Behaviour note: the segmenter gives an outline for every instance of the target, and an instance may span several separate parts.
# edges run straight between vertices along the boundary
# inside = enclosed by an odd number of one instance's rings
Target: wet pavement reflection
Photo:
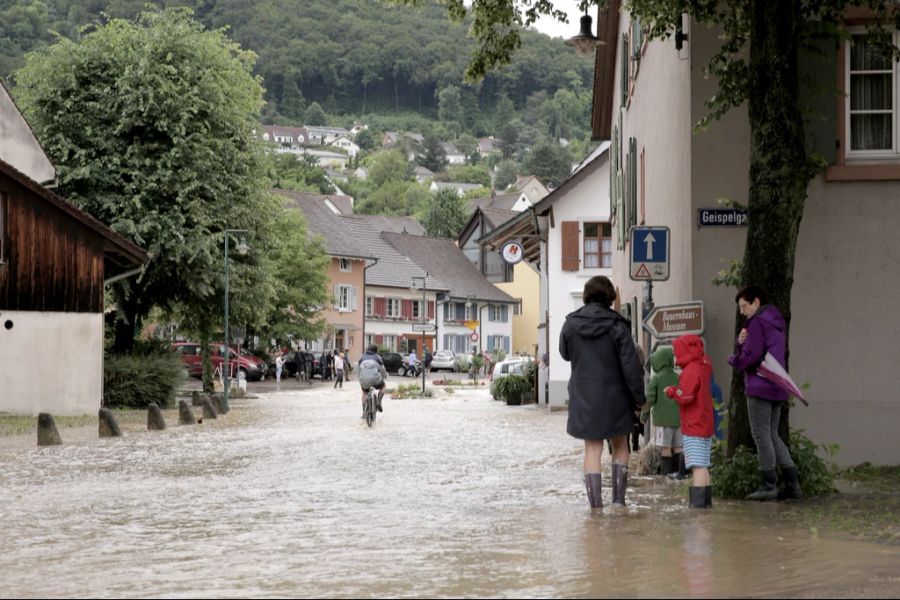
[[[232,401],[234,410],[224,418],[198,426],[177,427],[170,418],[167,432],[129,431],[124,439],[74,438],[61,447],[4,448],[0,465],[0,522],[5,548],[0,557],[0,595],[7,597],[118,597],[427,596],[704,597],[833,595],[900,572],[900,549],[818,536],[803,528],[790,529],[770,518],[790,505],[717,502],[711,512],[688,511],[677,484],[633,476],[626,509],[589,510],[581,481],[581,444],[565,435],[565,412],[549,414],[534,406],[511,407],[492,401],[485,390],[435,399],[385,401],[385,411],[371,431],[359,421],[359,393],[355,383],[337,391],[324,386],[266,394],[254,399]]]

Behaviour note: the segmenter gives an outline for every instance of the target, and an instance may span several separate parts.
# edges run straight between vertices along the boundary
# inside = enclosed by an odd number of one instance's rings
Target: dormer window
[[[340,270],[343,272],[352,272],[352,265],[350,259],[344,258],[340,258]]]

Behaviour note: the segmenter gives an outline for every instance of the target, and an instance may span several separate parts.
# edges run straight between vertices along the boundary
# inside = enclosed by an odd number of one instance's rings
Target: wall
[[[0,412],[29,415],[48,412],[54,415],[71,415],[96,414],[102,403],[103,346],[103,319],[101,314],[81,313],[15,311],[0,311],[0,362],[3,366],[3,390],[0,396]],[[12,329],[5,328],[8,322],[12,323]]]
[[[45,183],[55,179],[56,175],[55,170],[27,123],[21,114],[4,86],[0,84],[0,141],[0,158],[33,180],[39,183]]]
[[[340,270],[340,259],[333,256],[327,269],[327,285],[328,299],[322,313],[323,317],[329,325],[335,328],[347,327],[347,335],[352,341],[345,340],[343,345],[344,349],[349,348],[351,357],[360,357],[364,350],[364,322],[365,300],[364,272],[365,261],[356,259],[350,261],[352,271],[346,272]],[[334,285],[353,285],[357,290],[357,301],[356,310],[349,312],[343,312],[333,309],[333,295]],[[315,346],[315,350],[330,349],[334,347],[330,345],[333,340],[318,340]]]
[[[522,305],[520,314],[512,316],[512,353],[523,351],[532,355],[536,352],[537,338],[537,330],[540,320],[540,275],[535,269],[524,261],[514,266],[513,271],[514,281],[507,283],[497,283],[497,287],[513,297],[521,299]],[[513,312],[514,307],[510,306],[510,316]]]

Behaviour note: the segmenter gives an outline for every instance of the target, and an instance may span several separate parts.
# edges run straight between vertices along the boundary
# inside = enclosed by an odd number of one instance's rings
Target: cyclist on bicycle
[[[376,405],[379,412],[383,412],[382,406],[382,402],[387,374],[383,361],[377,351],[377,345],[370,345],[362,356],[358,362],[358,373],[357,378],[361,386],[362,392],[361,396],[363,412],[363,417],[365,417],[365,409],[366,395],[372,386],[379,390],[377,397]]]

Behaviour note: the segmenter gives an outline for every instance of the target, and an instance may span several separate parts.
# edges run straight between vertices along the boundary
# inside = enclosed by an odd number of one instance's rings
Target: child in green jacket
[[[660,346],[651,356],[650,361],[654,373],[650,379],[646,392],[647,402],[641,413],[641,421],[646,423],[648,416],[652,416],[652,424],[655,430],[654,443],[660,450],[660,474],[664,476],[678,471],[682,454],[682,434],[680,428],[679,409],[677,403],[666,395],[664,391],[668,386],[678,386],[679,377],[674,368],[674,353],[671,346]]]

